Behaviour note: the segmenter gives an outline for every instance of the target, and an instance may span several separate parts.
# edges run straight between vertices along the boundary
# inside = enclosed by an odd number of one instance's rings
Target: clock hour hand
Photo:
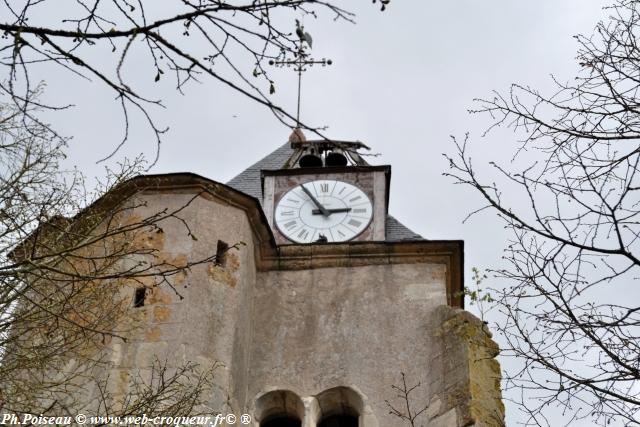
[[[351,211],[351,208],[338,208],[336,209],[328,209],[329,214],[338,213],[348,212]],[[323,213],[318,209],[314,210],[312,212],[313,215],[319,215]]]
[[[317,207],[321,214],[326,217],[330,216],[330,212],[317,200],[305,186],[301,184],[301,186],[303,190],[310,198]]]

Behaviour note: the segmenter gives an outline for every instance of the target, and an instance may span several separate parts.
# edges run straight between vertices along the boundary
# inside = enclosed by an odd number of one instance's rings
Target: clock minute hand
[[[338,213],[348,212],[351,211],[351,208],[338,208],[336,209],[328,209],[329,214]],[[318,209],[314,210],[312,212],[313,215],[318,215],[323,213]]]
[[[303,190],[310,198],[313,202],[319,209],[322,215],[326,217],[330,216],[330,212],[317,200],[305,186],[301,184],[301,186]]]

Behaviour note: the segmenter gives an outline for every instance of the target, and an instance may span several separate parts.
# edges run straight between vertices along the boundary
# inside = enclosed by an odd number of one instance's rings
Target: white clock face
[[[373,213],[372,203],[366,194],[359,188],[351,184],[335,180],[316,180],[299,185],[285,193],[278,203],[274,215],[275,223],[282,234],[292,241],[299,243],[309,243],[323,241],[323,235],[327,242],[339,242],[351,240],[360,234],[370,223]]]

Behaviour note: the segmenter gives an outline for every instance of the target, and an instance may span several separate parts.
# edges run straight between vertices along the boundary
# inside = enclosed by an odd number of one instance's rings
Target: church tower
[[[90,377],[104,380],[104,387],[83,387],[87,403],[73,409],[86,414],[103,415],[92,403],[107,395],[113,402],[125,402],[135,380],[152,378],[150,367],[159,360],[170,370],[185,366],[216,367],[204,398],[206,412],[237,415],[225,424],[258,427],[405,427],[408,407],[419,425],[443,427],[503,426],[504,420],[496,346],[482,321],[463,310],[463,242],[459,240],[429,240],[411,231],[388,213],[392,167],[368,165],[362,153],[369,148],[361,142],[308,140],[296,129],[288,142],[225,184],[189,172],[139,176],[115,188],[95,204],[124,205],[133,220],[162,217],[151,231],[142,231],[135,239],[145,250],[127,263],[143,262],[147,253],[169,265],[194,265],[160,282],[146,276],[122,287],[117,303],[124,307],[126,339],[104,341],[104,361]],[[213,262],[195,262],[212,253],[220,252]],[[82,213],[70,221],[82,221]],[[117,219],[127,224],[128,216]]]
[[[414,233],[388,214],[391,166],[370,166],[361,153],[369,148],[361,142],[308,140],[299,129],[293,130],[289,142],[230,181],[229,185],[259,200],[278,249],[277,262],[260,273],[253,294],[253,345],[246,403],[258,427],[373,427],[409,425],[391,411],[408,402],[397,401],[397,388],[405,377],[410,386],[421,384],[412,394],[410,404],[427,410],[418,420],[430,426],[503,425],[503,408],[500,400],[499,367],[493,358],[498,350],[481,322],[463,309],[463,241],[429,241]]]
[[[300,93],[302,73],[311,65],[331,65],[330,59],[315,60],[306,53],[312,39],[297,20],[298,50],[296,57],[269,61],[274,66],[292,66],[298,75],[297,126],[286,143],[224,184],[189,172],[139,176],[119,185],[75,217],[63,219],[66,228],[106,230],[113,224],[140,225],[113,242],[113,247],[135,247],[139,251],[125,252],[121,263],[126,271],[134,266],[160,265],[172,272],[158,280],[157,270],[146,270],[133,280],[126,276],[112,298],[99,293],[97,299],[115,302],[124,315],[121,339],[105,339],[95,350],[100,361],[82,379],[99,380],[100,386],[80,386],[85,403],[63,403],[78,413],[98,415],[108,406],[94,403],[106,398],[121,410],[140,415],[145,406],[126,407],[132,393],[166,384],[152,367],[162,360],[160,372],[198,372],[211,366],[215,375],[205,384],[206,394],[198,396],[198,410],[224,414],[225,426],[278,427],[399,427],[415,425],[438,427],[503,426],[504,422],[497,348],[483,322],[464,310],[464,245],[462,240],[429,240],[407,228],[388,213],[391,188],[391,165],[368,165],[365,143],[325,139],[308,140],[300,129]],[[92,259],[92,250],[107,252],[111,247],[98,238],[99,247],[82,250],[80,259]],[[83,223],[83,216],[104,211],[118,212],[112,216]],[[60,364],[61,369],[76,369],[72,357]],[[173,395],[161,402],[170,408]]]

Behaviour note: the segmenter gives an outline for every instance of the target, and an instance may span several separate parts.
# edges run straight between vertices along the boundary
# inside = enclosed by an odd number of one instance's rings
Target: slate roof
[[[250,166],[245,170],[227,182],[229,186],[248,195],[255,197],[262,202],[261,175],[260,170],[272,170],[281,168],[293,153],[289,141],[262,159]],[[426,240],[422,236],[412,231],[402,224],[392,216],[387,215],[386,224],[386,241]]]

